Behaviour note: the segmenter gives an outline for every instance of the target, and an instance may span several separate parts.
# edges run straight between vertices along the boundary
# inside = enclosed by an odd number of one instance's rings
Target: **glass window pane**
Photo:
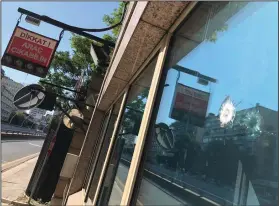
[[[157,55],[147,67],[141,75],[137,79],[132,85],[128,94],[127,102],[125,106],[124,112],[118,133],[117,138],[114,149],[105,178],[98,201],[98,205],[119,205],[121,201],[123,191],[130,166],[130,162],[132,158],[137,140],[139,129],[143,115],[144,110],[146,103],[157,59]]]
[[[155,115],[157,120],[151,123],[151,129],[148,133],[145,150],[141,183],[137,198],[142,205],[203,205],[212,202],[222,205],[277,205],[278,199],[278,2],[200,2],[173,37],[166,62],[167,76],[162,80],[163,90],[158,94],[159,102],[158,111]]]

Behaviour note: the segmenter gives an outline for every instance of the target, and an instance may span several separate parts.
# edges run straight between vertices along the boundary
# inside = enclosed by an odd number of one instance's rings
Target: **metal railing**
[[[22,127],[13,125],[5,124],[2,123],[1,126],[1,135],[15,135],[32,136],[36,136],[40,137],[45,136],[47,135],[42,131],[38,131],[33,129],[27,128]]]

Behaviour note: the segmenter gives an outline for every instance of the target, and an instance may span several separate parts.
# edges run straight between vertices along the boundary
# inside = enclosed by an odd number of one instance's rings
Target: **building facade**
[[[219,115],[209,114],[206,121],[205,130],[206,131],[203,137],[203,144],[204,148],[210,144],[214,144],[214,142],[221,142],[232,141],[237,146],[239,150],[246,153],[250,156],[255,158],[254,170],[253,174],[255,185],[261,188],[263,187],[263,182],[267,181],[265,187],[272,190],[274,186],[269,185],[274,185],[278,178],[278,149],[277,145],[278,137],[278,112],[264,107],[257,103],[255,107],[241,110],[236,112],[235,118],[229,127],[221,127],[220,124]],[[258,183],[265,179],[261,184]]]
[[[278,87],[278,46],[274,43],[278,41],[278,15],[277,2],[143,2],[129,2],[122,27],[85,136],[82,141],[72,140],[72,144],[80,143],[75,151],[69,151],[63,166],[59,181],[52,199],[52,205],[217,205],[276,205],[278,200],[278,187],[274,182],[278,181],[278,168],[275,170],[278,139],[278,103],[277,99]],[[232,109],[236,110],[234,122],[229,108],[224,114],[227,122],[233,122],[222,127],[218,113],[223,101],[229,96],[237,105]],[[174,135],[179,136],[179,142],[174,139],[172,135],[164,135],[157,143],[156,128],[159,123],[164,123],[166,131],[173,130]],[[123,136],[123,131],[127,131],[136,122],[140,122],[140,127],[136,134]],[[173,154],[162,157],[164,161],[149,161],[149,157],[154,157],[163,153]],[[178,94],[175,88],[182,85],[186,88],[184,93]],[[131,108],[142,111],[141,116],[130,112]],[[174,107],[176,115],[171,115]]]
[[[42,120],[43,116],[46,114],[46,110],[45,110],[38,108],[34,108],[30,110],[29,114],[33,119],[38,120]]]
[[[10,116],[12,112],[17,110],[13,103],[13,99],[17,91],[18,91],[24,86],[21,84],[16,82],[9,78],[4,76],[1,80],[1,120],[4,121],[8,121]]]

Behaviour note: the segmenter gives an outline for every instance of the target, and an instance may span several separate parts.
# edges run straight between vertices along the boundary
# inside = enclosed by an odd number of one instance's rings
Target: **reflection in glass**
[[[278,2],[200,2],[197,7],[174,35],[167,59],[168,72],[163,83],[165,87],[159,97],[159,107],[156,117],[156,121],[152,123],[147,139],[148,143],[144,156],[144,166],[143,175],[137,200],[144,205],[204,205],[210,202],[219,205],[277,205],[278,199],[278,73]]]
[[[132,158],[137,140],[137,137],[139,130],[150,87],[154,71],[157,58],[154,58],[141,75],[137,79],[132,85],[129,91],[127,101],[124,112],[121,122],[113,152],[112,156],[110,160],[108,169],[105,175],[105,179],[99,196],[98,205],[120,205],[121,199],[129,169]]]

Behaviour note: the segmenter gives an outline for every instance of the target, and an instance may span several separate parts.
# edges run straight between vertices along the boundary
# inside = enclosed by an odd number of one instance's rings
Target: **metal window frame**
[[[97,201],[99,197],[100,190],[103,185],[105,176],[106,173],[109,165],[108,165],[112,155],[114,146],[116,141],[118,132],[120,128],[120,123],[122,119],[124,113],[125,107],[127,100],[129,89],[130,88],[126,88],[124,92],[124,94],[120,108],[119,113],[116,120],[114,129],[112,135],[108,150],[104,163],[101,173],[96,190],[93,200],[93,201],[92,205],[96,205]]]
[[[155,48],[139,69],[134,76],[128,83],[125,89],[123,90],[112,104],[113,105],[117,102],[122,95],[124,95],[122,101],[120,109],[115,124],[108,150],[98,183],[94,197],[92,203],[94,205],[96,205],[100,194],[100,190],[103,184],[105,176],[108,166],[113,150],[124,112],[128,97],[129,91],[131,86],[134,82],[148,65],[155,56],[159,52],[152,81],[145,108],[139,132],[138,139],[133,155],[127,178],[122,196],[121,203],[120,205],[130,205],[137,176],[138,169],[140,164],[146,137],[149,127],[150,120],[152,115],[156,95],[158,90],[164,63],[167,53],[172,34],[195,6],[199,2],[191,2],[178,18],[175,22],[171,27],[168,32],[160,42]]]
[[[117,137],[124,112],[128,97],[131,86],[142,73],[146,68],[152,60],[158,54],[160,50],[163,45],[165,37],[160,42],[155,48],[152,52],[151,54],[146,60],[136,73],[131,79],[128,83],[123,91],[119,95],[120,97],[124,95],[120,110],[116,121],[110,144],[106,158],[96,190],[92,204],[96,205],[99,198],[100,192],[100,190],[103,184],[105,175],[107,170],[109,161],[111,157],[115,143],[115,141]],[[112,103],[113,104],[114,104],[118,101],[119,97]],[[157,61],[158,63],[158,58]]]
[[[148,67],[151,63],[152,61],[156,60],[156,65],[158,59],[161,47],[161,46],[163,43],[163,41],[162,40],[154,50],[152,53],[152,54],[144,64],[139,70],[137,73],[138,74],[134,76],[132,81],[129,81],[131,82],[126,85],[128,85],[127,87],[128,89],[127,100],[124,106],[124,111],[127,109],[128,108],[127,105],[129,98],[130,92],[137,80],[146,70],[146,69],[150,69]],[[121,119],[120,123],[119,121],[120,127],[125,114],[123,113]],[[119,129],[116,134],[116,138],[117,138],[119,134]],[[99,196],[97,199],[97,204],[100,199],[98,199],[102,197]],[[113,153],[112,153],[110,158],[112,158],[114,153]],[[114,147],[117,145],[113,146],[113,152],[114,152]],[[156,66],[155,64],[154,71]],[[111,159],[108,161],[110,162]],[[165,39],[165,37],[162,38]],[[144,113],[142,112],[141,112],[142,114]],[[114,184],[114,182],[111,183]],[[106,172],[105,175],[106,177]],[[101,188],[103,187],[102,185]],[[111,194],[110,192],[110,194],[109,197]],[[151,82],[150,83],[151,85]],[[145,106],[146,108],[146,105]],[[142,123],[142,120],[141,121]],[[116,145],[116,142],[115,143]]]
[[[138,202],[134,197],[134,190],[135,184],[138,179],[138,173],[143,154],[143,150],[146,143],[146,137],[149,130],[149,126],[153,115],[153,109],[155,105],[155,101],[157,98],[157,92],[159,88],[161,80],[161,76],[163,71],[164,65],[172,35],[188,15],[194,8],[198,2],[191,2],[178,18],[169,30],[169,33],[165,37],[160,43],[160,51],[155,68],[154,74],[152,80],[152,81],[145,108],[138,136],[138,141],[135,147],[130,167],[128,172],[128,176],[125,185],[120,205],[131,205]]]
[[[127,178],[122,196],[121,202],[120,205],[130,205],[130,202],[133,191],[134,184],[136,179],[141,157],[142,154],[149,123],[154,102],[157,91],[160,78],[165,58],[165,54],[167,50],[168,46],[168,43],[171,35],[167,34],[162,40],[160,44],[160,51],[157,60],[153,77],[152,78],[151,86],[149,92],[142,119],[138,136],[137,144],[136,144],[133,155]]]
[[[144,164],[146,156],[146,152],[149,148],[151,140],[152,139],[147,139],[144,146],[143,150],[143,154],[140,158],[139,163],[139,167],[138,171],[136,175],[136,180],[131,197],[131,200],[129,201],[130,205],[133,205],[138,202],[138,196],[140,191],[141,183],[143,178]],[[162,76],[160,80],[157,96],[155,98],[155,102],[154,104],[150,122],[150,124],[146,126],[148,127],[148,131],[147,135],[151,132],[150,128],[151,124],[155,122],[157,117],[157,113],[160,105],[161,99],[161,95],[162,95],[165,84],[165,80],[167,76],[167,71],[168,71],[164,66],[162,69]],[[185,9],[180,16],[169,30],[169,33],[173,34],[174,33],[181,27],[183,23],[197,7],[199,3],[200,2],[191,2]],[[172,43],[173,38],[169,38],[169,42],[170,48]],[[168,61],[168,55],[169,55],[168,51],[165,55],[166,61]]]

